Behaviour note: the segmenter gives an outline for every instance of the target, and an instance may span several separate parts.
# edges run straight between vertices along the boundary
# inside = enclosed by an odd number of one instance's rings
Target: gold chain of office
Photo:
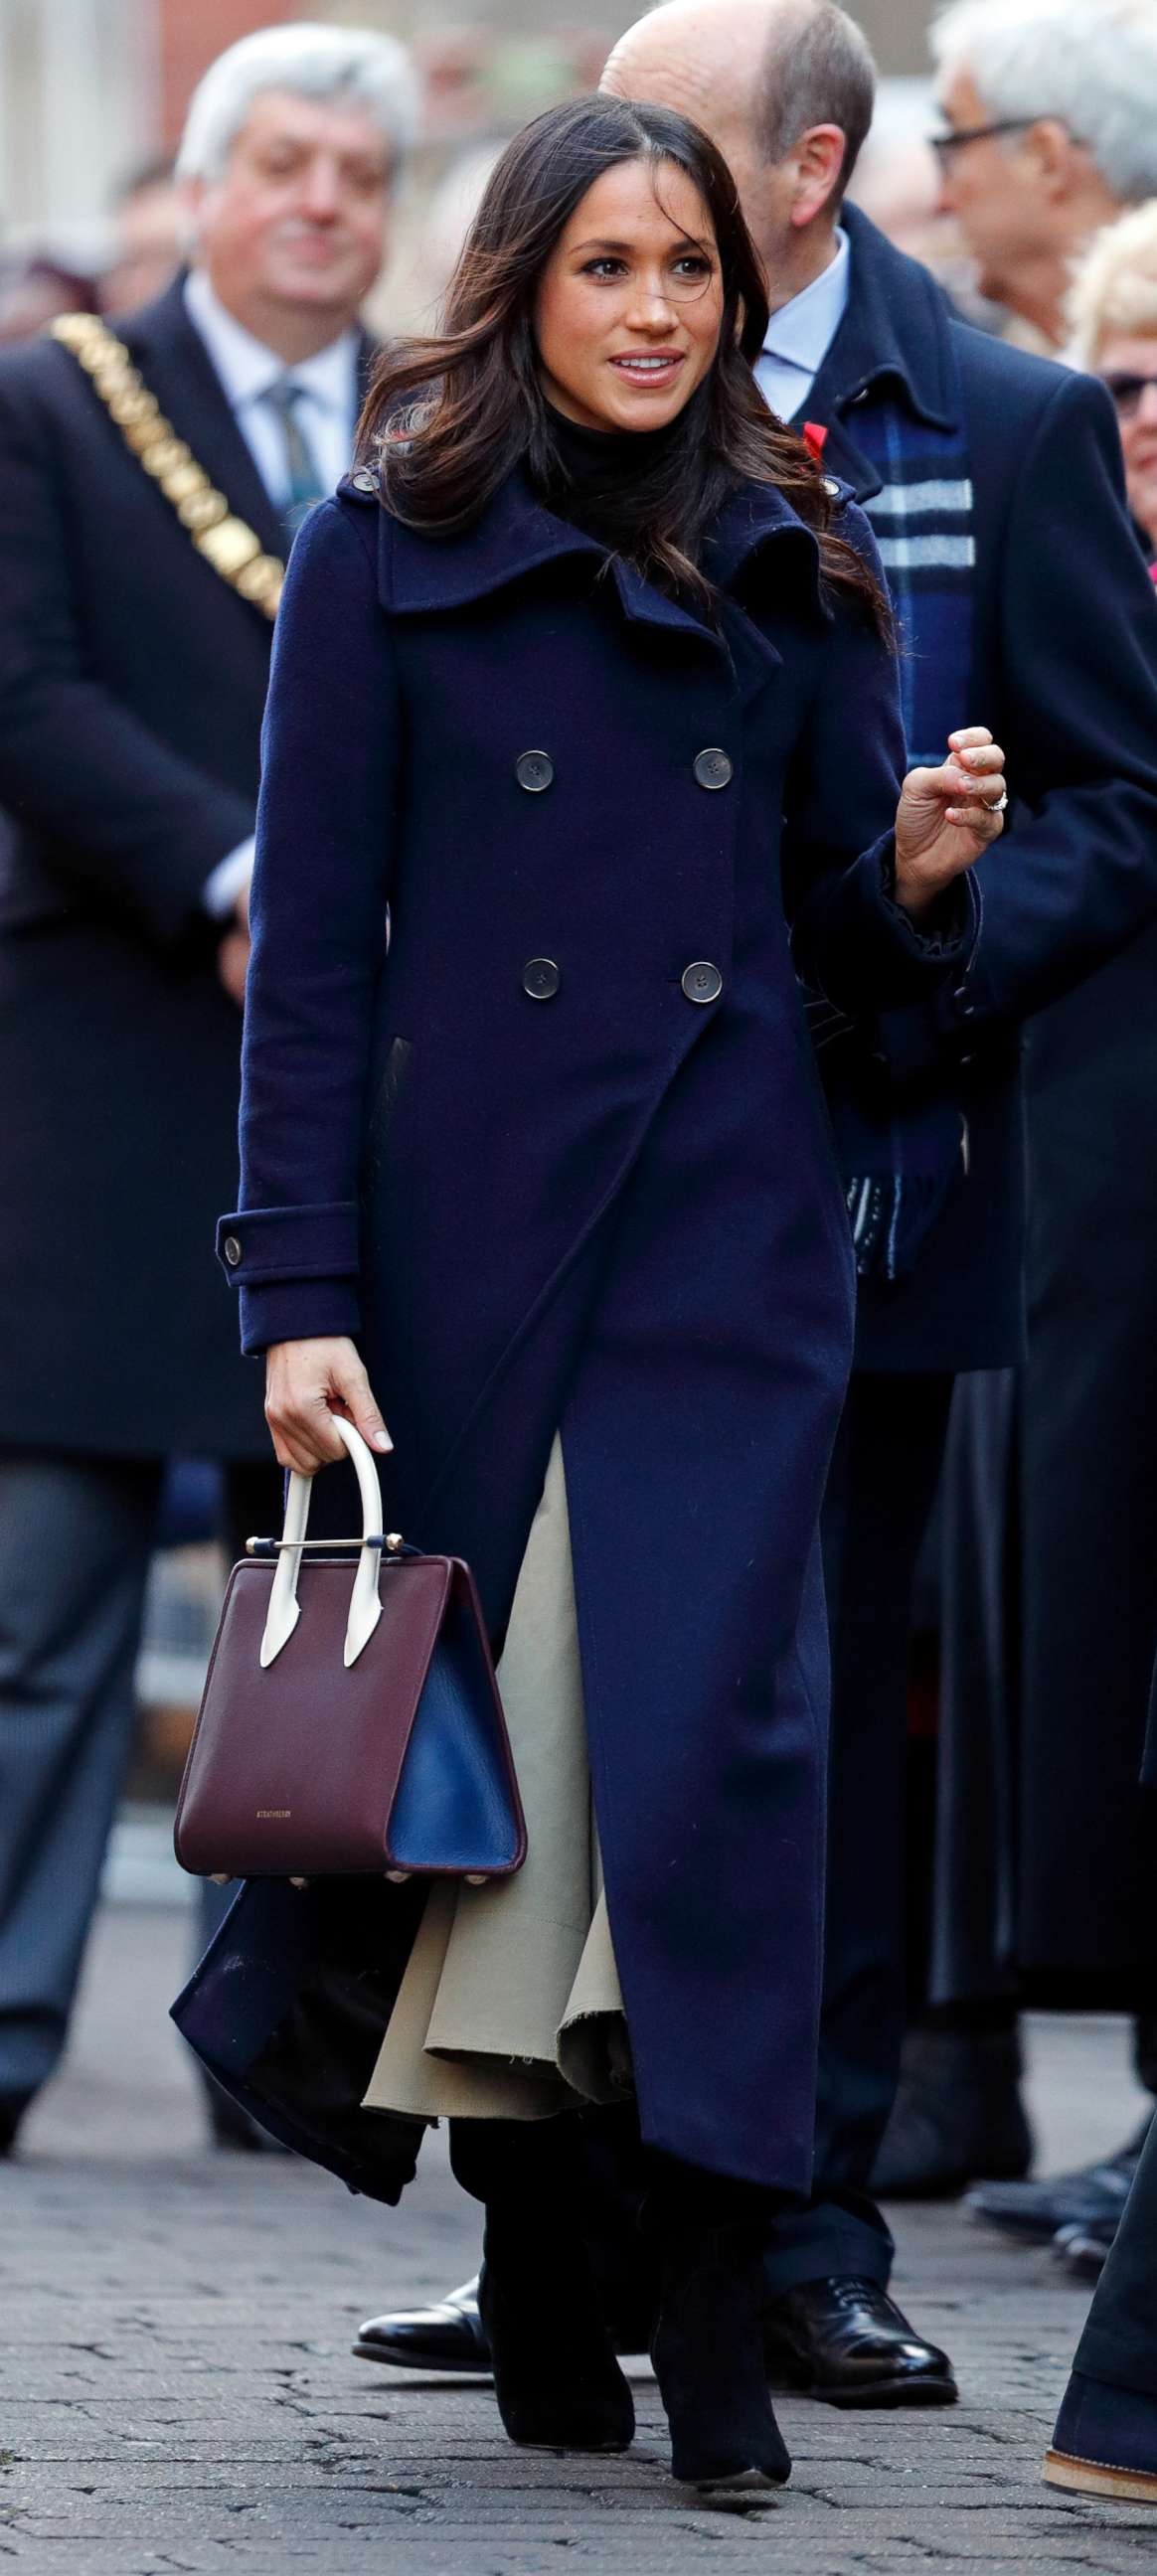
[[[99,318],[86,312],[61,315],[51,325],[52,336],[73,354],[131,451],[167,500],[196,547],[220,578],[272,621],[276,615],[284,578],[284,563],[264,550],[255,532],[232,511],[226,497],[215,488],[186,443],[178,437],[133,364],[127,348]]]

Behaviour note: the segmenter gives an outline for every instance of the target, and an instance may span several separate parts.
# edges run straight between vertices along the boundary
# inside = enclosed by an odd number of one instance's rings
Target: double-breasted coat
[[[313,1333],[356,1334],[396,1444],[383,1474],[389,1515],[411,1540],[469,1558],[496,1638],[501,1636],[556,1429],[563,1435],[592,1784],[645,2139],[702,2166],[793,2190],[810,2177],[821,1930],[826,1639],[816,1523],[853,1344],[853,1267],[841,1189],[796,983],[797,964],[848,1010],[903,1003],[949,969],[970,935],[961,901],[938,936],[922,937],[891,899],[892,827],[903,761],[893,660],[858,604],[823,596],[816,541],[775,489],[744,485],[721,513],[707,557],[725,601],[717,630],[543,507],[515,470],[470,530],[449,540],[408,531],[382,507],[368,476],[313,514],[295,548],[277,634],[266,732],[243,1081],[241,1201],[220,1232],[249,1350]],[[843,531],[871,555],[867,526],[849,505]]]

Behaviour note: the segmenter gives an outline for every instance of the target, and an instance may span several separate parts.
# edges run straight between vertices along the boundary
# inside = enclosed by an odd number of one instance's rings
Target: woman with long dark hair
[[[816,1523],[852,1346],[850,1239],[796,976],[837,1012],[868,1013],[930,990],[975,936],[962,873],[999,828],[1002,756],[981,728],[904,783],[889,619],[866,523],[763,406],[747,365],[766,330],[764,290],[727,167],[702,134],[673,114],[600,96],[548,112],[511,143],[495,170],[450,291],[442,336],[385,358],[366,410],[359,472],[309,519],[291,560],[269,704],[246,1036],[242,1206],[223,1228],[248,1351],[265,1351],[276,1455],[308,1474],[339,1450],[330,1415],[346,1411],[381,1453],[391,1516],[411,1539],[470,1560],[494,1637],[530,1830],[527,1869],[511,1883],[430,1895],[367,2101],[422,2118],[450,2112],[454,2170],[487,2209],[483,2303],[503,2421],[514,2440],[622,2448],[634,2417],[593,2296],[569,2274],[566,2355],[539,2343],[540,2283],[573,2174],[574,2105],[634,2092],[661,2304],[654,2355],[679,2477],[706,2489],[779,2484],[790,2466],[766,2396],[759,2321],[758,2244],[771,2209],[810,2179],[819,1971],[827,1643]]]

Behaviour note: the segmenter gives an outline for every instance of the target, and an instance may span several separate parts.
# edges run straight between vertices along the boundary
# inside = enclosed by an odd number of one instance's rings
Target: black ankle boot
[[[769,2491],[787,2482],[792,2463],[776,2422],[768,2390],[764,2355],[762,2239],[746,2226],[661,2225],[660,2305],[651,2355],[671,2433],[673,2478],[718,2501],[770,2499]]]
[[[527,2211],[515,2203],[487,2204],[484,2265],[479,2288],[479,2310],[489,2343],[496,2396],[503,2426],[510,2440],[519,2445],[591,2452],[621,2452],[630,2446],[636,2425],[631,2391],[615,2357],[601,2314],[585,2255],[576,2244],[567,2253],[565,2323],[560,2333],[558,2311],[548,2295],[548,2285],[558,2271],[558,2247],[527,2222]]]

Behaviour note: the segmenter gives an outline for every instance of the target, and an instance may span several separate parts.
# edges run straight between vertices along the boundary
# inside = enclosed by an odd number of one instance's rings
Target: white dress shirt
[[[183,289],[189,317],[203,342],[271,502],[280,510],[291,497],[283,429],[274,409],[262,399],[273,383],[287,374],[302,390],[295,416],[323,483],[332,489],[349,467],[359,406],[358,364],[359,334],[350,326],[318,354],[286,368],[285,362],[250,333],[220,302],[203,270],[192,270]],[[226,919],[251,876],[254,844],[251,838],[223,858],[210,873],[203,891],[204,908],[216,919]]]
[[[350,326],[317,355],[290,366],[251,334],[220,302],[203,271],[194,270],[186,280],[184,292],[189,316],[202,339],[270,499],[280,509],[290,499],[284,436],[275,411],[262,398],[276,381],[288,375],[302,391],[295,415],[324,485],[331,490],[349,468],[358,409],[358,331]]]
[[[753,371],[769,407],[785,421],[792,421],[802,409],[843,318],[850,289],[850,245],[846,233],[837,230],[835,257],[811,284],[771,315],[762,351]]]

